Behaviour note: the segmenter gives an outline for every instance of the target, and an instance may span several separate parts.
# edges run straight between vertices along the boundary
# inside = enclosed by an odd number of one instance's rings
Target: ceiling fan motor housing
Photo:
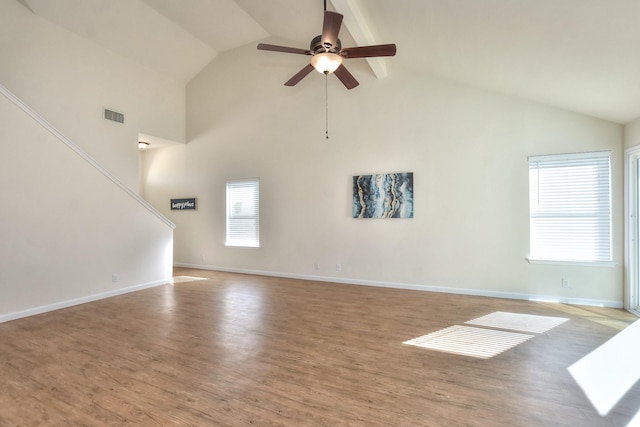
[[[320,53],[328,52],[329,53],[339,54],[341,50],[341,43],[340,39],[336,39],[336,45],[334,46],[329,43],[323,44],[322,41],[322,35],[319,35],[312,39],[310,46],[310,50],[314,55]]]

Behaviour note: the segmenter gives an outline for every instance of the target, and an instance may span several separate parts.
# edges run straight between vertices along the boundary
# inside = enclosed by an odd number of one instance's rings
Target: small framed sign
[[[179,199],[171,199],[171,210],[195,210],[196,208],[196,198],[183,198]]]

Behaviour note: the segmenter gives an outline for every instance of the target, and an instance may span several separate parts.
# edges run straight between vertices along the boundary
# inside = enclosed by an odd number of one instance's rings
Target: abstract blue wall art
[[[413,218],[414,214],[413,187],[413,172],[408,173],[400,173],[365,175],[353,176],[353,218]]]

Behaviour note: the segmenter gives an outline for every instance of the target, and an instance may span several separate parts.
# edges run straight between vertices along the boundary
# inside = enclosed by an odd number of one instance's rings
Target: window
[[[530,259],[535,260],[593,262],[608,262],[612,261],[611,246],[610,155],[610,151],[561,155],[537,156],[529,157],[530,217]]]
[[[248,179],[242,180],[227,181],[226,188],[226,246],[260,247],[259,236],[259,179]]]

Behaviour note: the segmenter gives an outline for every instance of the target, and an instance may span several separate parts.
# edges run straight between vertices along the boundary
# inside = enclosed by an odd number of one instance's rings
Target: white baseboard
[[[484,290],[424,285],[418,284],[389,282],[342,278],[287,273],[235,268],[229,268],[195,264],[181,263],[173,264],[178,267],[246,274],[288,278],[326,282],[380,287],[424,291],[499,298],[560,303],[574,305],[581,305],[614,308],[623,308],[623,303],[619,301],[553,296]]]
[[[418,284],[375,281],[288,273],[235,268],[228,268],[206,265],[182,263],[175,263],[175,267],[180,267],[225,272],[316,281],[356,285],[402,289],[489,297],[523,300],[553,302],[576,305],[596,306],[614,308],[623,308],[622,302],[616,301],[552,296],[483,290],[424,285]],[[171,282],[171,278],[128,287],[106,292],[32,308],[25,310],[0,315],[0,323],[82,304],[166,284]]]
[[[120,295],[145,289],[169,283],[171,282],[171,278],[168,279],[145,283],[102,293],[91,295],[84,297],[63,301],[51,304],[32,308],[16,312],[0,315],[0,323],[18,319],[39,314],[69,307]]]

